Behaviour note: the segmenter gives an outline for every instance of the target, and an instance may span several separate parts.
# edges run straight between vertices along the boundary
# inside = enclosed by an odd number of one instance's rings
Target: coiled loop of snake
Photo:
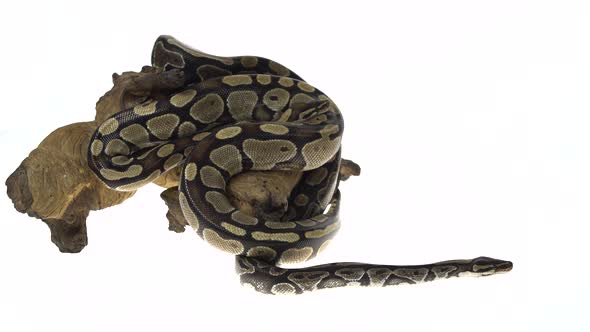
[[[493,273],[507,268],[507,262],[485,258],[412,267],[343,263],[291,270],[279,268],[276,264],[301,262],[313,257],[326,246],[339,228],[339,203],[338,178],[343,120],[338,108],[328,97],[282,65],[264,58],[249,56],[228,58],[209,55],[186,46],[169,36],[161,36],[155,43],[152,58],[153,66],[162,70],[183,70],[186,79],[185,87],[162,100],[149,100],[142,104],[114,115],[99,127],[89,145],[89,165],[104,183],[119,190],[135,190],[176,166],[182,165],[179,200],[185,217],[194,230],[211,245],[237,256],[236,268],[243,282],[264,293],[283,294],[350,285],[388,285],[426,281],[458,275],[467,272],[478,274]],[[226,187],[232,176],[248,170],[299,170],[305,172],[289,199],[289,209],[283,220],[262,220],[239,211],[229,202]]]

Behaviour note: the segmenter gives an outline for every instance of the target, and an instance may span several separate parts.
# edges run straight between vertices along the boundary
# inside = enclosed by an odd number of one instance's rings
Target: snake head
[[[473,276],[477,277],[482,276],[487,276],[500,273],[505,273],[511,271],[513,266],[512,262],[508,261],[501,260],[488,257],[479,257],[474,259],[469,263],[466,271],[458,273],[461,276]]]

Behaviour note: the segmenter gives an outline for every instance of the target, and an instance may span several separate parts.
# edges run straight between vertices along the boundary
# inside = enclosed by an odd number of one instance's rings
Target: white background
[[[234,258],[209,246],[189,230],[180,235],[167,231],[166,209],[158,194],[162,190],[152,184],[121,205],[91,214],[88,219],[89,245],[79,254],[61,254],[50,241],[48,228],[41,222],[16,212],[5,194],[0,200],[0,331],[302,331],[331,330],[496,331],[589,331],[590,266],[588,262],[590,205],[590,9],[586,1],[394,1],[381,2],[231,1],[225,0],[123,4],[44,1],[3,4],[0,16],[1,52],[0,174],[3,181],[50,131],[65,124],[93,119],[95,100],[111,87],[111,73],[137,69],[148,63],[152,44],[159,34],[170,34],[200,50],[219,55],[261,55],[284,63],[336,101],[345,116],[344,156],[361,164],[363,175],[343,184],[342,229],[328,250],[310,264],[338,261],[414,264],[484,255],[512,260],[516,266],[510,274],[477,279],[457,279],[421,285],[378,289],[338,289],[294,297],[263,296],[241,287],[234,272]]]

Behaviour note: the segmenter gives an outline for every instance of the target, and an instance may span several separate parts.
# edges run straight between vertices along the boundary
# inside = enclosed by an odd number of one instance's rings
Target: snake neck
[[[262,260],[243,256],[236,256],[236,270],[239,275],[242,284],[248,286],[261,293],[278,295],[289,294],[299,294],[316,290],[351,286],[374,287],[394,286],[405,284],[415,284],[454,277],[477,276],[487,276],[510,271],[512,267],[512,262],[485,257],[480,257],[468,260],[459,260],[439,262],[430,264],[405,266],[356,263],[334,263],[298,269],[287,269],[278,267]]]

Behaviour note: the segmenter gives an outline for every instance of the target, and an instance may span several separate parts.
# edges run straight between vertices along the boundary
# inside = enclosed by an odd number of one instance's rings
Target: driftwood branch
[[[75,123],[59,128],[51,133],[24,159],[20,165],[6,180],[7,192],[17,211],[42,220],[48,225],[51,233],[51,239],[61,252],[78,253],[87,245],[86,219],[90,211],[104,209],[121,203],[134,194],[134,192],[119,192],[106,187],[89,169],[86,159],[89,140],[99,124],[117,112],[134,106],[149,98],[156,99],[165,98],[174,90],[183,86],[185,80],[181,71],[160,72],[151,67],[145,67],[139,72],[126,72],[120,75],[113,73],[113,88],[100,98],[96,105],[96,113],[94,121]],[[247,172],[238,175],[231,180],[228,188],[234,205],[246,213],[260,217],[273,218],[284,209],[291,191],[301,176],[299,172]],[[179,168],[174,168],[156,179],[154,183],[167,189],[161,195],[169,209],[167,215],[170,230],[181,233],[187,224],[183,217],[178,204],[178,194]],[[360,167],[351,161],[343,160],[340,172],[342,181],[353,175],[360,175]]]

